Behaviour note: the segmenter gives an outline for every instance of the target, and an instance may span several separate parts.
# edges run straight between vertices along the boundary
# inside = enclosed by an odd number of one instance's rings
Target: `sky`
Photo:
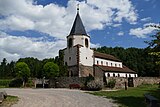
[[[152,39],[151,37],[156,31],[154,28],[145,26],[152,24],[159,24],[160,20],[160,16],[159,12],[160,8],[160,0],[0,0],[0,63],[4,57],[9,61],[13,60],[15,61],[21,58],[29,57],[33,57],[37,58],[41,60],[45,58],[52,58],[58,55],[58,50],[66,48],[66,37],[70,32],[72,25],[76,15],[76,8],[78,3],[80,8],[79,12],[84,25],[87,32],[90,36],[91,40],[91,47],[94,48],[105,46],[110,47],[119,47],[130,48],[128,47],[144,48],[148,45],[143,41],[148,41]]]

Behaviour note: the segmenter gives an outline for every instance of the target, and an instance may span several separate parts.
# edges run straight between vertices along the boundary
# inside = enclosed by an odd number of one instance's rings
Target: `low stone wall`
[[[133,83],[135,88],[136,87],[143,84],[158,84],[160,81],[160,77],[135,77],[137,78],[133,78]],[[107,82],[111,80],[111,79],[115,79],[116,81],[115,88],[124,88],[125,86],[125,81],[128,85],[128,78],[114,77],[108,77],[106,78]]]
[[[87,78],[85,77],[57,77],[59,78],[51,79],[49,81],[49,87],[54,88],[69,88],[69,84],[80,84],[78,85],[83,86],[85,83]]]

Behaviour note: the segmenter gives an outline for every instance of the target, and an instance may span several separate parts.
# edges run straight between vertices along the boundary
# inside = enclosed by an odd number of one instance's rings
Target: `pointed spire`
[[[71,30],[70,35],[87,35],[86,31],[84,27],[81,19],[79,13],[79,4],[77,4],[77,14],[75,19]]]

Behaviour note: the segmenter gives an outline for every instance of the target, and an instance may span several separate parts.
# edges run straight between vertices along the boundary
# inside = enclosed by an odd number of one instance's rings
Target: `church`
[[[130,69],[124,65],[123,64],[121,60],[111,55],[97,52],[91,49],[90,46],[90,37],[86,32],[85,28],[82,22],[79,12],[79,8],[77,8],[77,12],[73,25],[69,34],[67,37],[67,46],[64,50],[63,48],[64,54],[64,63],[67,67],[68,65],[68,74],[71,78],[71,76],[76,77],[86,77],[90,75],[94,76],[95,77],[136,77],[138,76],[136,72]]]

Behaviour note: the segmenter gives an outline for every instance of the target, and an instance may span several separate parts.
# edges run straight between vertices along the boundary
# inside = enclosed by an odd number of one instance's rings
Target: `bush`
[[[0,86],[7,87],[8,87],[11,81],[11,80],[6,79],[2,79],[1,81],[0,79]]]
[[[111,89],[115,87],[116,81],[115,79],[112,79],[108,81],[107,86],[107,87],[111,88]]]
[[[29,79],[26,84],[26,87],[34,87],[34,82],[30,79]]]
[[[23,83],[22,79],[14,79],[10,82],[9,87],[20,87],[24,84]]]
[[[102,89],[102,85],[100,81],[98,80],[93,80],[87,83],[87,89],[91,91],[98,91]]]

